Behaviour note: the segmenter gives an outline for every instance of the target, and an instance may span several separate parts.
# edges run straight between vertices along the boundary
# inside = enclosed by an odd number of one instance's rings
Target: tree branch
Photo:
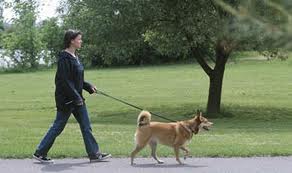
[[[214,63],[216,63],[216,60],[211,56],[206,56]]]
[[[193,39],[191,35],[189,34],[188,33],[184,28],[183,31],[187,40],[189,44],[189,46],[191,50],[191,54],[195,57],[197,61],[203,69],[208,76],[211,76],[213,70],[207,63],[203,57],[204,57],[204,56],[201,51],[199,47],[197,47],[193,46]]]
[[[200,49],[200,48],[191,47],[192,54],[193,54],[197,61],[203,69],[208,76],[212,76],[211,75],[213,71],[213,69],[209,66],[204,58],[204,55]]]

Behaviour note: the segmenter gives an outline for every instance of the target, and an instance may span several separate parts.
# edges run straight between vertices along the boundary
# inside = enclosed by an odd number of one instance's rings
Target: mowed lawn
[[[291,58],[286,61],[243,61],[227,64],[223,83],[222,106],[222,112],[217,119],[211,119],[214,123],[212,130],[208,132],[203,131],[194,137],[189,146],[192,155],[197,157],[208,156],[220,157],[243,156],[261,156],[292,155],[292,63]],[[85,73],[86,79],[108,94],[122,99],[151,111],[164,115],[171,119],[180,120],[191,118],[197,108],[205,110],[207,101],[209,82],[208,78],[201,68],[195,64],[173,65],[89,70]],[[30,157],[39,142],[50,126],[55,117],[54,86],[55,69],[41,72],[0,74],[0,158],[25,158]],[[139,111],[115,101],[100,95],[96,96],[84,93],[91,119],[94,135],[99,143],[102,151],[112,153],[114,157],[127,157],[134,146],[134,136],[136,125],[136,119]],[[82,157],[86,155],[79,127],[72,116],[64,131],[57,139],[49,155],[53,157]],[[159,145],[158,155],[173,157],[173,149]],[[150,156],[148,148],[141,152],[138,156]],[[158,118],[153,117],[153,121],[164,121]]]

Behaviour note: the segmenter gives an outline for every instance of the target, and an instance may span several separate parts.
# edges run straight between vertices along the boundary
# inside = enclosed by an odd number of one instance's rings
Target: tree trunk
[[[31,56],[29,62],[30,60],[30,69],[36,69],[38,67],[38,63],[36,61],[33,56],[35,55]]]
[[[205,72],[209,77],[210,81],[209,88],[209,93],[207,107],[207,116],[210,117],[214,117],[217,115],[216,114],[220,113],[221,99],[223,80],[225,68],[225,66],[231,52],[235,46],[235,44],[232,40],[224,39],[218,40],[215,47],[216,56],[215,65],[214,69],[212,69],[204,58],[206,55],[204,52],[204,47],[196,46],[197,47],[192,46],[193,40],[192,35],[185,31],[185,34],[186,38],[190,44],[191,52],[192,54]]]
[[[221,97],[222,93],[223,75],[224,77],[225,63],[223,68],[221,65],[220,69],[217,70],[212,73],[209,78],[210,79],[209,88],[209,93],[207,107],[207,114],[209,117],[214,116],[216,116],[217,113],[220,113]]]
[[[207,115],[210,117],[215,117],[220,111],[221,100],[222,90],[223,80],[225,68],[226,63],[229,57],[230,53],[232,49],[229,47],[228,43],[224,40],[217,42],[216,49],[216,61],[214,69],[212,71],[209,76],[210,81],[209,88],[209,93],[207,107]]]

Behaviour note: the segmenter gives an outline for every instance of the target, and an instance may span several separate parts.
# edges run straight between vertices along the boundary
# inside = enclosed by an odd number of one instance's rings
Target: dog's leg
[[[135,164],[134,163],[134,159],[135,155],[145,147],[145,145],[143,146],[136,145],[136,148],[132,151],[131,156],[131,165]]]
[[[184,147],[186,146],[182,146],[179,148],[183,150],[184,152],[185,150],[184,160],[187,160],[185,159],[189,156],[189,152],[188,148]]]
[[[150,141],[149,144],[151,148],[151,154],[154,159],[159,163],[157,164],[162,164],[165,162],[159,159],[158,158],[156,154],[157,144],[157,142],[155,141]]]
[[[174,146],[174,150],[177,162],[180,164],[184,164],[180,161],[179,156],[179,152],[180,146]]]

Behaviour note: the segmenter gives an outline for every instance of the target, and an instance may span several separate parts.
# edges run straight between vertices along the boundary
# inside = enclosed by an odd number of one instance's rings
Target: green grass
[[[244,61],[227,65],[224,79],[222,101],[222,112],[217,119],[211,119],[215,123],[212,131],[200,133],[194,137],[189,147],[193,156],[218,156],[228,157],[235,156],[292,155],[292,69],[292,63],[291,58],[287,61]],[[204,110],[207,102],[209,80],[202,69],[195,64],[177,65],[156,66],[114,69],[88,70],[85,75],[87,80],[93,83],[102,90],[112,95],[157,113],[179,120],[187,119],[199,108]],[[51,124],[55,116],[54,89],[54,76],[55,70],[14,74],[0,74],[0,158],[23,158],[30,157],[39,142]],[[91,96],[85,94],[86,100],[92,123],[94,134],[103,151],[112,153],[116,157],[128,156],[134,145],[133,139],[138,111],[103,96]],[[64,131],[57,139],[49,154],[53,157],[82,157],[86,155],[79,127],[72,116]],[[163,156],[173,156],[173,149],[159,145],[158,155]],[[149,148],[141,152],[139,156],[149,156]],[[154,116],[154,120],[163,121]]]

